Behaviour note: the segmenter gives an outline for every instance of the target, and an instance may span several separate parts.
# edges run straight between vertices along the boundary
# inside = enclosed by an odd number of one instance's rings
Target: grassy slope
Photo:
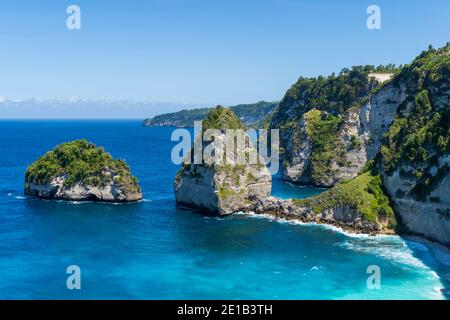
[[[333,175],[331,165],[333,160],[339,158],[340,160],[343,147],[337,136],[339,127],[341,122],[341,117],[328,114],[315,109],[305,113],[306,131],[311,140],[313,146],[311,152],[312,176],[315,181],[320,181],[325,180],[327,176]]]
[[[373,222],[386,222],[391,229],[395,227],[396,223],[394,213],[389,204],[389,200],[382,190],[382,182],[380,174],[373,174],[368,171],[349,181],[342,182],[329,190],[326,191],[319,195],[310,198],[292,200],[298,205],[311,207],[315,213],[319,214],[328,209],[345,206],[351,208],[368,221]]]

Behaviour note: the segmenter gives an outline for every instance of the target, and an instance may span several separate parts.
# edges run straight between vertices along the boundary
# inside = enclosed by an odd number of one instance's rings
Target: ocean
[[[140,121],[65,121],[9,120],[0,123],[0,299],[444,299],[450,297],[450,254],[435,244],[393,236],[377,236],[351,235],[329,226],[280,221],[264,216],[238,214],[223,218],[205,216],[197,212],[176,207],[172,181],[178,168],[169,159],[174,142],[169,141],[173,128],[142,128]],[[125,159],[140,182],[145,200],[138,203],[119,204],[49,201],[26,198],[23,193],[24,173],[28,165],[58,144],[80,138],[85,138],[103,147],[115,157]],[[273,194],[283,198],[308,196],[320,193],[322,189],[289,185],[276,176],[273,180]],[[65,284],[69,275],[65,272],[69,265],[78,265],[81,271],[81,290],[69,290]],[[368,283],[370,265],[380,269],[380,287],[374,289]]]

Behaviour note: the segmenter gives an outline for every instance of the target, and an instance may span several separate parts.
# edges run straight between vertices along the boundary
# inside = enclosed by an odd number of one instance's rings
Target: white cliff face
[[[395,171],[390,175],[384,174],[384,185],[391,198],[395,210],[400,216],[403,224],[407,232],[424,236],[430,239],[444,244],[450,247],[450,174],[448,171],[427,196],[426,199],[418,200],[411,194],[412,189],[416,186],[416,181],[414,177],[400,174],[400,170],[407,173],[412,168],[402,167]],[[447,165],[450,166],[450,155],[439,159],[439,168],[435,168],[435,172]]]
[[[333,168],[335,172],[335,178],[332,185],[334,185],[338,182],[344,179],[350,180],[356,176],[364,166],[368,159],[365,147],[365,142],[363,138],[363,132],[361,126],[361,122],[358,111],[350,109],[344,116],[343,124],[339,131],[338,136],[339,140],[343,142],[345,153],[345,165],[339,164],[335,161],[333,161]]]
[[[369,78],[373,78],[377,81],[381,83],[385,82],[389,80],[393,77],[393,74],[391,73],[369,73],[368,76]]]
[[[448,116],[450,111],[450,99],[449,50],[448,46],[437,51],[431,50],[423,53],[420,59],[412,63],[410,68],[404,70],[398,82],[402,85],[408,86],[408,97],[397,114],[399,125],[391,131],[389,141],[385,141],[382,165],[383,169],[383,180],[385,188],[390,197],[394,209],[398,215],[404,232],[423,236],[427,238],[445,245],[450,246],[450,173],[449,134]],[[400,94],[390,94],[400,101],[405,94],[403,89]],[[421,156],[416,156],[418,151],[422,152]]]
[[[28,195],[46,199],[77,201],[90,201],[113,202],[128,202],[141,200],[142,196],[141,192],[135,191],[130,192],[121,185],[113,181],[112,181],[104,186],[94,186],[77,183],[70,186],[65,186],[65,176],[60,176],[53,179],[48,184],[41,184],[29,183],[26,185],[25,192]]]
[[[310,183],[310,168],[311,160],[310,160],[313,144],[306,130],[306,121],[303,115],[298,125],[299,126],[292,130],[286,149],[292,157],[288,165],[285,165],[283,169],[283,178],[295,183],[304,184]]]
[[[341,160],[336,156],[331,163],[332,173],[318,180],[312,176],[311,163],[311,156],[314,145],[306,130],[308,124],[303,115],[297,127],[291,131],[286,150],[290,160],[285,162],[283,168],[283,177],[289,181],[300,184],[309,184],[327,187],[331,187],[344,179],[351,179],[357,176],[368,160],[374,159],[380,149],[383,137],[392,122],[400,104],[406,100],[406,88],[398,87],[391,84],[387,84],[369,97],[368,101],[362,105],[360,109],[350,108],[342,117],[342,122],[336,135],[338,139],[341,150],[336,150],[336,154],[341,153]]]
[[[356,177],[366,162],[374,158],[379,152],[385,135],[391,125],[400,105],[404,104],[404,112],[410,109],[412,102],[407,100],[407,90],[403,84],[395,85],[388,83],[374,94],[370,98],[359,110],[349,110],[345,115],[338,136],[346,151],[345,158],[349,165],[342,166],[334,162],[332,163],[334,174],[328,181],[315,182],[309,174],[310,157],[313,146],[311,141],[304,130],[305,124],[301,122],[298,128],[301,132],[297,151],[291,141],[287,148],[292,155],[292,164],[284,168],[284,177],[288,180],[298,183],[315,184],[331,187],[343,179],[350,179]],[[430,239],[450,246],[450,173],[445,175],[428,195],[426,200],[417,200],[411,194],[411,190],[416,186],[416,180],[412,177],[401,176],[399,171],[412,172],[412,168],[400,167],[390,175],[384,174],[383,178],[386,191],[391,199],[394,210],[399,215],[404,226],[408,232],[424,236]],[[437,109],[447,110],[450,100],[450,90],[440,89],[440,94],[433,96],[433,102]],[[434,175],[446,165],[450,166],[450,156],[446,155],[438,160],[439,165],[430,171]],[[332,209],[332,218],[324,219],[331,221],[345,221],[339,214],[342,208]],[[361,143],[359,147],[352,146],[352,138],[355,142],[355,136]]]
[[[381,146],[383,137],[389,128],[397,111],[399,106],[406,100],[406,89],[402,86],[399,87],[392,84],[387,84],[371,97],[368,102],[363,105],[359,113],[360,125],[358,130],[360,138],[364,141],[365,151],[367,160],[373,159],[379,151]]]
[[[183,168],[177,175],[174,186],[175,192],[176,202],[187,206],[199,208],[209,212],[218,213],[218,194],[215,188],[215,171],[213,167],[198,166],[192,165],[187,168]]]
[[[237,164],[230,160],[223,163],[203,164],[193,164],[185,165],[177,174],[174,184],[175,197],[178,204],[200,209],[200,210],[219,215],[226,215],[241,211],[245,211],[252,206],[253,202],[259,199],[264,199],[271,195],[271,176],[269,171],[263,164]],[[224,141],[224,135],[215,138],[212,144],[216,146],[219,151],[221,149],[218,145],[220,141]],[[254,150],[252,145],[248,143],[248,136],[245,152]]]

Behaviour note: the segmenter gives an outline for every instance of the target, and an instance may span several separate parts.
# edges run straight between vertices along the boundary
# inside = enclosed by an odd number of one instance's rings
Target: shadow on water
[[[446,299],[450,299],[450,249],[443,246],[437,243],[429,241],[421,237],[415,236],[405,236],[401,236],[407,246],[411,251],[412,256],[416,258],[436,273],[439,277],[443,286],[442,293]]]
[[[112,203],[108,203],[88,201],[75,201],[53,200],[46,200],[29,197],[25,197],[24,202],[24,206],[28,209],[32,210],[34,213],[53,214],[76,214],[80,213],[84,214],[92,212],[96,215],[109,214],[117,214],[126,213],[127,215],[138,213],[142,206],[142,202],[120,203],[116,204]]]

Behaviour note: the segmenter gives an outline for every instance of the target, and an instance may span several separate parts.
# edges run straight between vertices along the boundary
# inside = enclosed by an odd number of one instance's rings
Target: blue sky
[[[21,99],[37,97],[48,99],[74,97],[87,99],[132,100],[160,102],[181,102],[204,105],[247,103],[262,100],[278,100],[299,76],[315,76],[335,72],[345,67],[361,64],[407,63],[430,44],[439,47],[450,41],[450,0],[422,1],[378,1],[234,0],[188,0],[66,1],[44,0],[37,1],[1,0],[0,5],[0,96]],[[66,27],[66,7],[71,4],[80,5],[82,30],[69,31]],[[381,7],[382,30],[370,30],[366,29],[367,8],[372,3]]]

